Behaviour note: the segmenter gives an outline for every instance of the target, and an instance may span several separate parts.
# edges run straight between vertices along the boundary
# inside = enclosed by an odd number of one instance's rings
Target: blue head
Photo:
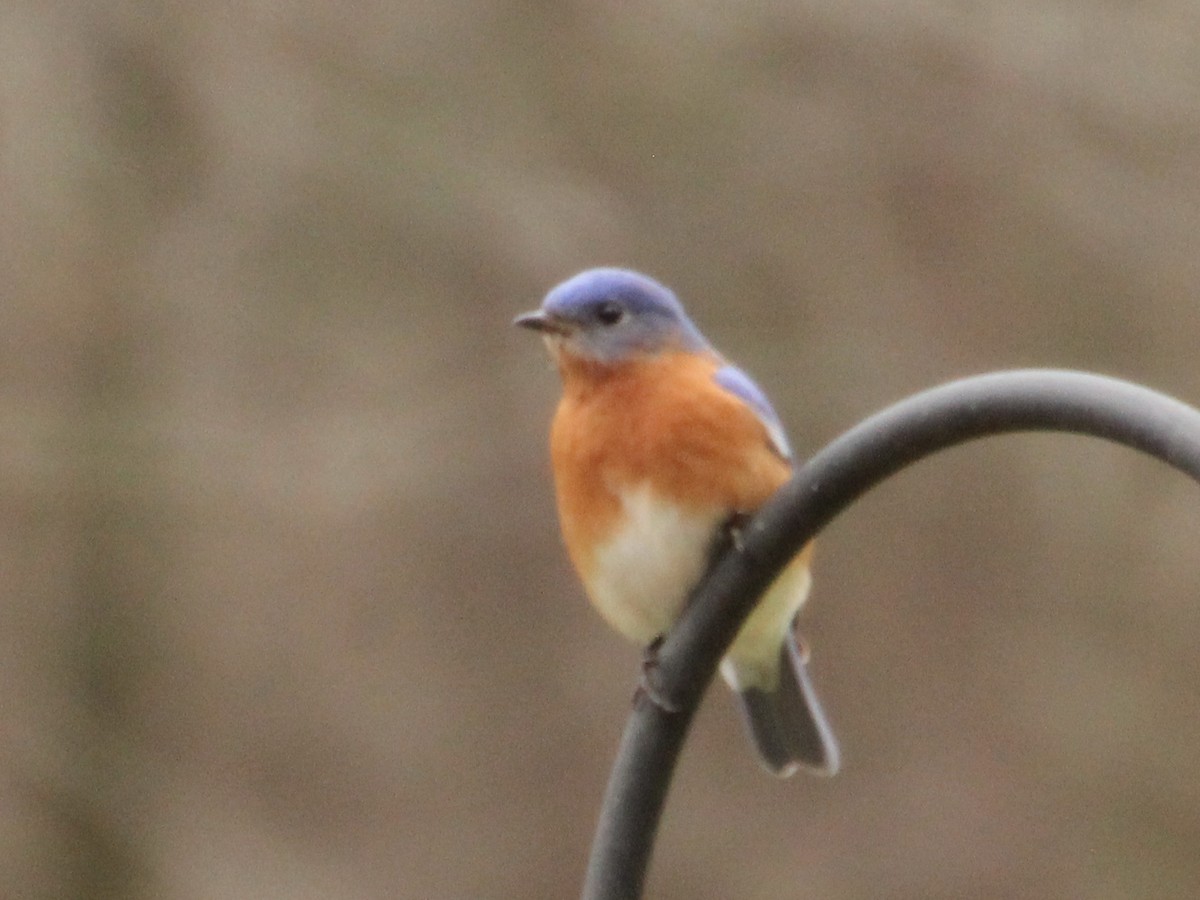
[[[561,349],[582,357],[604,363],[617,362],[636,355],[649,355],[668,350],[703,350],[709,346],[671,291],[651,278],[630,270],[614,268],[598,268],[585,271],[558,285],[548,293],[538,311],[518,316],[514,323],[540,332]]]

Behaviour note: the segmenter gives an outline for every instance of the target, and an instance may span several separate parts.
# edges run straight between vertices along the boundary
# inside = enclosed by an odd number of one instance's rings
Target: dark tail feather
[[[764,763],[776,776],[788,777],[800,766],[817,775],[835,775],[840,764],[838,747],[807,672],[806,655],[789,636],[781,647],[779,683],[773,692],[751,687],[738,694],[752,738]]]

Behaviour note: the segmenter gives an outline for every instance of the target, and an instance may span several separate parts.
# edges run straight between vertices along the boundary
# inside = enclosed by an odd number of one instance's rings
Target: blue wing
[[[773,447],[784,459],[792,459],[791,450],[779,419],[766,396],[748,375],[733,365],[725,365],[714,374],[714,379],[719,385],[745,402],[755,413],[766,428]]]

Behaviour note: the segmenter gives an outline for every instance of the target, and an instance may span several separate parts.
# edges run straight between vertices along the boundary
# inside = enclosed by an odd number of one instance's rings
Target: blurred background
[[[952,377],[1024,365],[1079,367],[1125,377],[1200,403],[1200,13],[1183,0],[1154,3],[654,0],[643,4],[284,0],[268,3],[11,0],[0,11],[0,896],[7,898],[415,898],[574,897],[608,770],[628,709],[640,657],[589,610],[559,546],[545,444],[558,383],[539,343],[508,325],[557,281],[596,263],[639,267],[674,287],[706,333],[770,392],[802,455],[887,403]],[[1194,897],[1200,889],[1200,501],[1196,485],[1160,464],[1089,439],[1041,435],[989,439],[921,464],[872,493],[826,531],[802,628],[813,646],[815,676],[844,748],[843,774],[778,782],[758,770],[730,699],[715,691],[701,711],[671,794],[647,893],[658,898]]]

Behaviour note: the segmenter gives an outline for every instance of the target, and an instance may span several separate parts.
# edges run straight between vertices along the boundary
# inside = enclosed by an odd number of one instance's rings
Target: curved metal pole
[[[1019,370],[966,378],[913,395],[858,424],[811,458],[744,529],[740,546],[723,554],[697,588],[687,609],[661,645],[653,672],[655,693],[669,701],[661,706],[641,699],[631,714],[614,763],[593,842],[582,897],[586,900],[633,900],[640,898],[657,828],[675,763],[695,710],[725,650],[755,602],[796,552],[857,498],[897,471],[938,451],[987,435],[1024,431],[1061,431],[1103,438],[1145,452],[1200,481],[1200,411],[1155,391],[1124,381],[1086,373],[1051,370]]]

